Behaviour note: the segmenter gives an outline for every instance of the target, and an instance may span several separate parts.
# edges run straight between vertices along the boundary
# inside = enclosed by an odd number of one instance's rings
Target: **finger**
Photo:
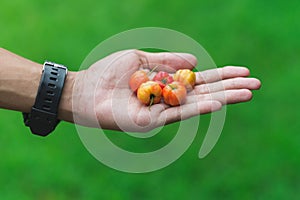
[[[252,98],[252,93],[250,90],[246,89],[238,89],[234,90],[228,90],[211,93],[207,94],[197,95],[190,95],[187,97],[186,104],[192,104],[196,102],[207,101],[218,101],[222,103],[223,105],[228,104],[233,104],[237,103],[250,101]]]
[[[248,71],[250,70],[245,67],[241,67],[227,66],[226,67],[208,70],[201,72],[196,72],[196,84],[201,84],[210,83],[226,79],[238,77],[244,77],[249,76],[250,72]]]
[[[261,84],[261,83],[258,79],[254,78],[244,78],[238,77],[240,78],[235,78],[227,79],[222,81],[206,84],[196,85],[194,89],[194,92],[197,94],[206,94],[220,91],[238,89],[243,89],[256,90],[260,88]]]
[[[193,69],[197,64],[197,60],[195,56],[191,54],[185,53],[173,53],[169,52],[157,53],[152,53],[141,51],[137,51],[138,55],[140,56],[140,60],[143,67],[149,68],[152,69],[153,67],[157,67],[156,71],[164,71],[172,73],[179,69]]]
[[[166,122],[166,124],[167,124],[187,119],[197,115],[204,114],[216,111],[221,109],[222,105],[220,102],[216,101],[200,101],[202,102],[197,102],[190,104],[185,104],[180,106],[172,107],[167,108],[167,109],[160,113],[159,119],[159,122]],[[165,124],[161,124],[159,125],[163,125]]]

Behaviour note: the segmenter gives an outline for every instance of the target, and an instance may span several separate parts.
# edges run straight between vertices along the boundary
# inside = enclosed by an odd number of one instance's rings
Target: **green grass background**
[[[92,157],[84,147],[77,134],[74,125],[62,122],[53,135],[46,138],[41,138],[31,135],[28,129],[24,127],[20,113],[4,110],[0,110],[0,199],[165,199],[299,199],[300,195],[300,118],[299,109],[300,93],[298,88],[300,75],[300,63],[299,59],[300,47],[300,1],[296,0],[286,1],[272,0],[230,0],[226,1],[208,0],[165,1],[151,0],[105,1],[87,0],[83,1],[33,0],[29,1],[19,0],[1,0],[0,5],[0,46],[28,58],[41,63],[46,59],[65,64],[74,70],[78,69],[86,55],[100,42],[117,33],[136,27],[155,26],[169,28],[185,33],[203,45],[213,58],[218,66],[230,64],[248,66],[253,76],[261,79],[263,85],[260,91],[255,92],[252,102],[227,107],[227,118],[221,137],[215,148],[206,158],[201,160],[197,157],[206,125],[201,128],[193,144],[181,158],[167,168],[147,174],[129,174],[116,171],[105,166]],[[147,143],[138,144],[124,140],[122,145],[131,149],[133,144],[142,150]],[[163,142],[173,137],[167,131],[164,136],[160,136]],[[157,139],[153,144],[148,143],[151,148],[162,144]],[[209,115],[203,117],[204,122],[208,122]],[[115,134],[111,139],[118,140],[119,135]]]

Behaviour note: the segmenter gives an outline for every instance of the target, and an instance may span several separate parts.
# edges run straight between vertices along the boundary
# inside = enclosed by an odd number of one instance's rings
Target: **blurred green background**
[[[76,1],[66,0],[62,1],[54,0],[25,1],[21,0],[1,0],[0,5],[0,46],[25,57],[41,63],[46,59],[62,63],[76,71],[86,56],[98,43],[119,32],[138,27],[155,26],[173,29],[189,35],[203,45],[210,54],[218,66],[230,64],[248,66],[251,70],[252,76],[260,78],[263,85],[260,91],[254,92],[254,99],[249,103],[228,106],[226,121],[221,138],[209,156],[201,160],[197,156],[205,131],[205,124],[208,124],[209,115],[203,116],[204,124],[192,145],[184,155],[173,164],[161,170],[146,174],[128,174],[116,171],[105,166],[91,156],[81,142],[73,124],[62,123],[53,134],[46,138],[41,138],[31,135],[28,129],[24,127],[20,113],[4,110],[0,111],[0,144],[1,148],[0,171],[0,199],[194,199],[300,199],[300,158],[299,107],[300,95],[298,87],[300,62],[299,58],[300,48],[300,1],[296,0],[287,1],[271,0],[262,1],[256,0],[240,0],[219,1],[213,0],[159,1],[155,0],[140,1],[136,0],[122,1],[98,1],[94,0]],[[165,142],[173,137],[167,131],[159,136]],[[124,140],[123,145],[132,147],[133,142]],[[146,143],[138,144],[134,143],[140,150]],[[113,139],[117,141],[120,135],[114,133]],[[161,145],[159,140],[148,146]]]

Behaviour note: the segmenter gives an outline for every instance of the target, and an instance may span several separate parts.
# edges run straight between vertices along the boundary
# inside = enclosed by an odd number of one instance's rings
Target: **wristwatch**
[[[31,133],[41,136],[46,136],[54,130],[60,121],[57,118],[57,114],[60,100],[65,81],[67,74],[67,67],[60,64],[55,63],[46,61],[43,66],[43,70],[35,102],[32,108],[30,113],[23,113],[24,122],[26,126],[30,127]]]

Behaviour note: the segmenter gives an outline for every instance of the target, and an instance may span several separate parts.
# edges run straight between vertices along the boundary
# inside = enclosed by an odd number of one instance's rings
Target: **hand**
[[[227,67],[209,70],[196,73],[196,85],[193,91],[188,94],[186,104],[175,107],[171,107],[163,103],[152,105],[150,109],[146,106],[140,103],[133,92],[129,89],[128,82],[133,73],[141,68],[147,68],[150,70],[157,66],[157,70],[162,71],[166,71],[171,73],[183,68],[192,69],[197,63],[196,59],[192,54],[179,53],[151,53],[135,50],[128,50],[115,53],[108,56],[92,65],[89,69],[71,75],[75,77],[74,80],[72,98],[72,111],[73,117],[69,116],[68,117],[62,116],[62,119],[86,126],[95,127],[106,129],[141,132],[148,131],[154,128],[185,119],[201,114],[209,113],[221,109],[222,105],[249,101],[252,97],[251,90],[260,88],[260,81],[254,78],[246,78],[249,74],[249,69],[242,67]]]

